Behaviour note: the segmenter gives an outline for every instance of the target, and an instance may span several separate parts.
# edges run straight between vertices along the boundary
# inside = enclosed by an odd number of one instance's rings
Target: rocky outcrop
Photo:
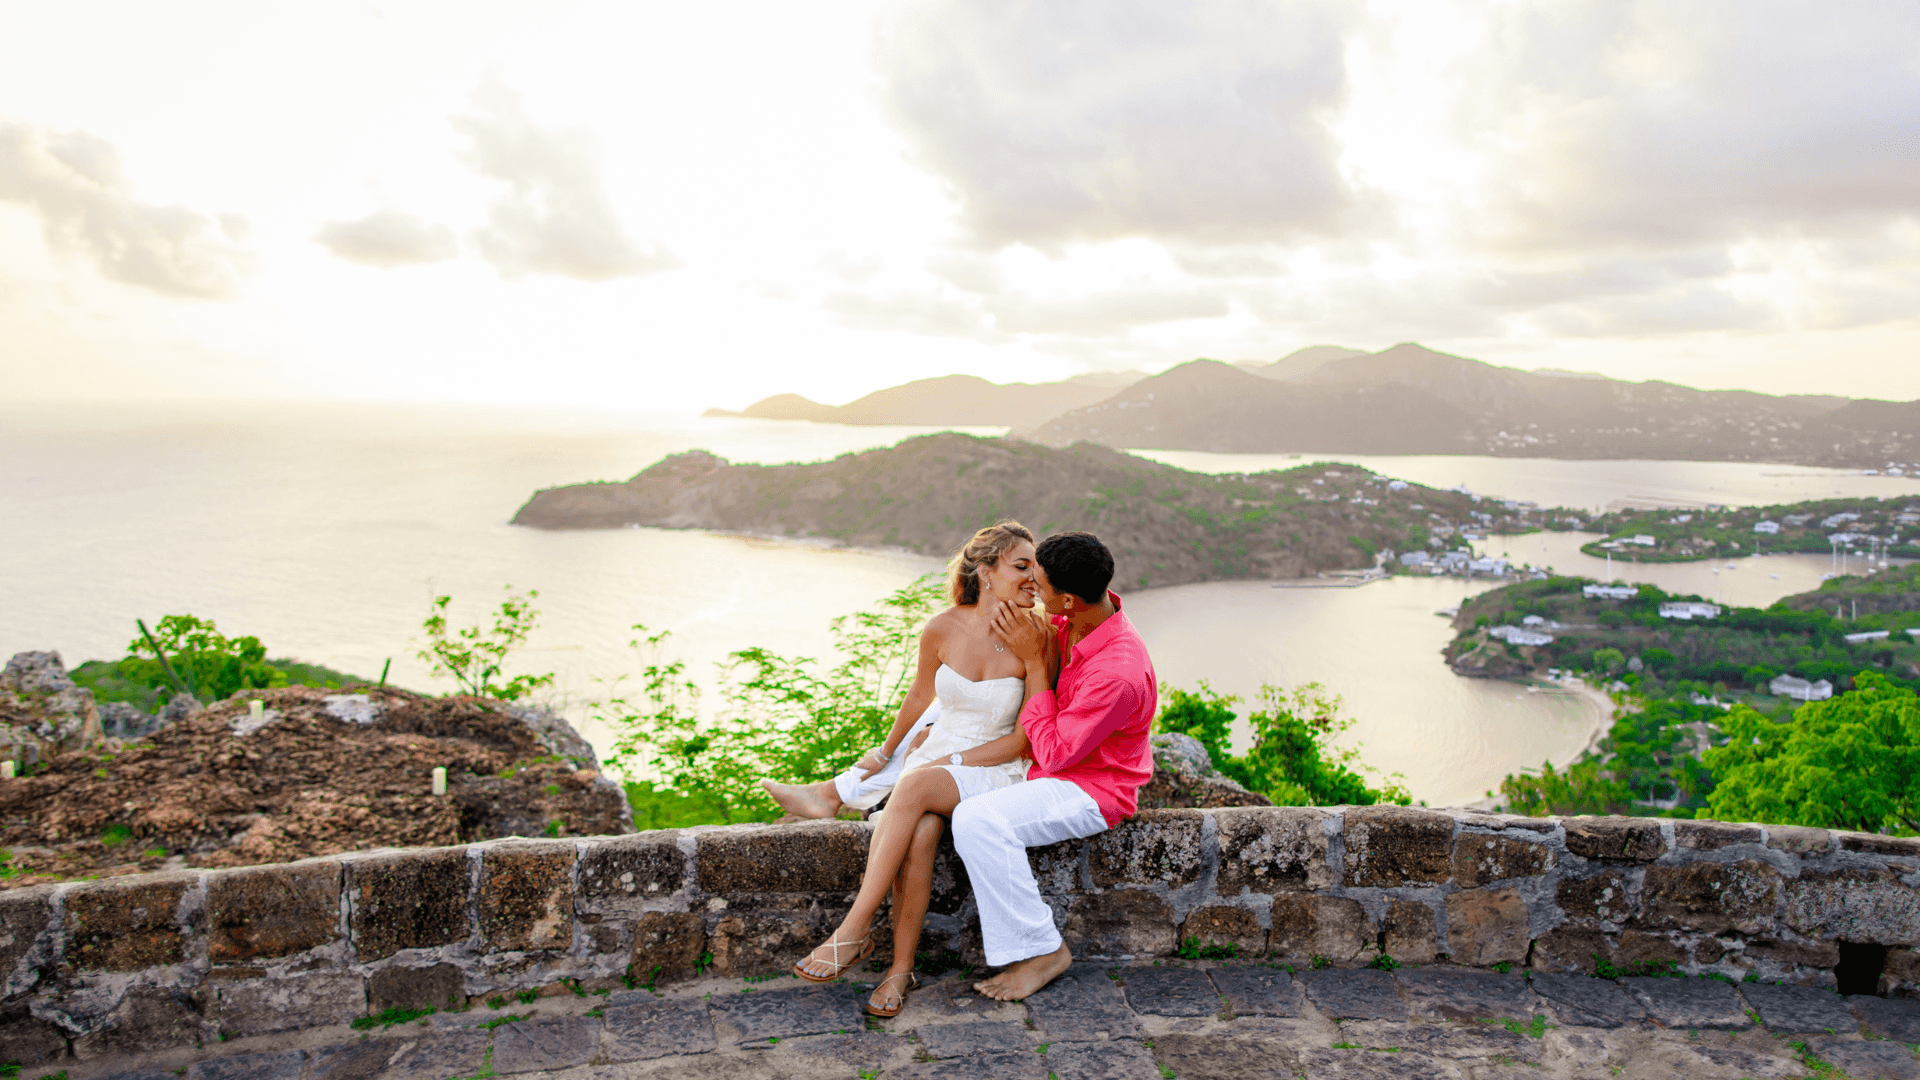
[[[32,651],[15,654],[0,673],[0,756],[29,766],[63,751],[83,749],[99,744],[103,738],[101,719],[91,691],[81,688],[69,677],[58,651]]]
[[[1154,777],[1138,791],[1138,804],[1141,809],[1176,808],[1204,808],[1271,805],[1266,796],[1248,790],[1216,770],[1205,746],[1191,736],[1178,733],[1153,735]]]
[[[1505,679],[1519,679],[1528,674],[1532,667],[1531,660],[1535,650],[1531,647],[1513,646],[1504,641],[1487,636],[1484,631],[1458,640],[1448,647],[1449,665],[1455,674],[1467,677]]]
[[[51,753],[20,779],[0,782],[0,846],[10,850],[12,876],[0,888],[91,875],[114,875],[178,867],[243,866],[376,848],[440,845],[510,836],[606,835],[632,831],[631,811],[622,786],[602,776],[592,749],[563,719],[539,709],[469,697],[433,698],[391,689],[354,694],[304,687],[246,691],[205,708],[184,694],[168,705],[160,728],[126,744]],[[447,769],[447,795],[430,793],[434,767]]]

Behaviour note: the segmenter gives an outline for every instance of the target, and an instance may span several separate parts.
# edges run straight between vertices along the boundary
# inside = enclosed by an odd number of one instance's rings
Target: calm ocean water
[[[623,479],[668,453],[700,447],[737,461],[806,461],[890,443],[924,429],[844,427],[757,421],[389,406],[214,406],[122,407],[0,407],[0,455],[8,478],[0,508],[0,653],[55,647],[71,662],[123,655],[137,618],[184,612],[214,618],[227,634],[257,634],[273,652],[371,676],[391,657],[395,684],[446,690],[412,654],[433,591],[452,594],[456,623],[477,619],[506,586],[540,589],[544,621],[521,660],[527,669],[557,673],[556,695],[578,723],[610,678],[636,670],[632,623],[674,631],[669,650],[702,674],[730,650],[759,644],[790,655],[827,655],[827,619],[860,608],[940,563],[920,556],[651,528],[547,533],[505,524],[535,488],[592,479]],[[1434,613],[1484,585],[1400,579],[1350,590],[1273,589],[1262,583],[1217,583],[1151,590],[1127,597],[1164,682],[1248,694],[1261,683],[1318,680],[1343,695],[1370,764],[1406,775],[1416,796],[1437,804],[1474,800],[1510,770],[1572,758],[1591,736],[1594,711],[1581,701],[1451,676],[1438,657],[1449,631]],[[1774,472],[1805,474],[1807,484],[1888,496],[1920,492],[1914,482],[1767,466],[1401,458],[1353,460],[1410,479],[1577,506],[1648,495],[1704,502],[1768,502],[1828,492],[1776,494]],[[1753,604],[1817,584],[1825,557],[1744,559],[1738,571],[1700,565],[1618,568],[1623,576]],[[1569,534],[1492,540],[1490,549],[1573,572],[1600,573]],[[1155,454],[1180,465],[1215,470],[1272,467],[1260,456]],[[614,733],[584,722],[584,733],[604,750]],[[1576,497],[1551,495],[1556,468]]]

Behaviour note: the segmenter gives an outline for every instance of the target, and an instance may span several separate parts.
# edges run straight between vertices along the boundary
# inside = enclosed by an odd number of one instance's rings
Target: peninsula
[[[1318,463],[1254,474],[1212,475],[1186,471],[1086,442],[1059,449],[1016,440],[941,433],[823,462],[769,466],[731,463],[701,450],[669,456],[626,481],[577,484],[538,491],[513,517],[513,524],[550,529],[640,526],[705,529],[836,540],[847,545],[902,548],[927,555],[946,557],[976,528],[1012,517],[1041,533],[1077,528],[1098,532],[1116,554],[1116,586],[1138,588],[1230,579],[1286,579],[1379,566],[1389,553],[1454,546],[1465,527],[1516,534],[1560,523],[1569,513],[1498,502],[1390,479],[1354,466]]]

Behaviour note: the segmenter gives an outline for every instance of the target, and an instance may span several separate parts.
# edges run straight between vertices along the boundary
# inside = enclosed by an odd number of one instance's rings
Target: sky
[[[1517,368],[1554,367],[1709,387],[1920,399],[1920,5],[1891,2],[1410,0],[1148,3],[1131,0],[908,0],[880,3],[0,3],[0,400],[395,400],[692,411],[792,391],[835,404],[910,379],[962,372],[1000,381],[1045,381],[1096,370],[1160,370],[1195,358],[1272,359],[1312,343],[1376,350],[1404,340]]]

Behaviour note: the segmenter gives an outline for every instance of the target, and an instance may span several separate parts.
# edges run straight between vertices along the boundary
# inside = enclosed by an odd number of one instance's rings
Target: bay
[[[505,524],[524,499],[540,486],[627,477],[669,453],[700,447],[737,461],[807,461],[877,446],[926,430],[633,414],[334,404],[114,406],[110,405],[0,406],[0,554],[0,654],[55,647],[70,661],[122,656],[140,618],[187,612],[215,619],[225,633],[258,635],[272,651],[372,677],[391,659],[393,683],[433,692],[451,689],[413,655],[432,594],[452,594],[454,623],[477,622],[508,586],[539,589],[543,619],[516,669],[556,673],[555,700],[603,752],[616,734],[592,720],[588,702],[608,695],[607,680],[637,671],[633,623],[673,633],[664,650],[709,682],[715,660],[753,644],[791,655],[830,656],[829,622],[942,565],[928,556],[699,532],[647,529],[544,532]],[[1126,598],[1165,683],[1251,695],[1261,683],[1319,681],[1344,697],[1367,762],[1405,775],[1414,795],[1437,805],[1475,800],[1509,771],[1577,756],[1601,718],[1594,701],[1453,677],[1438,655],[1451,633],[1434,613],[1487,584],[1396,578],[1357,589],[1274,589],[1261,582],[1210,583],[1132,593]],[[1449,458],[1399,460],[1384,472],[1441,483],[1557,503],[1542,487],[1560,465],[1572,487],[1618,498],[1659,487],[1709,502],[1730,473],[1714,472],[1711,493],[1669,479],[1694,463],[1607,464],[1521,462]],[[1761,603],[1817,581],[1824,557],[1765,558],[1766,572],[1722,572]],[[1551,533],[1537,558],[1525,538],[1493,538],[1519,558],[1574,569],[1580,535]],[[1636,573],[1716,576],[1699,563],[1639,568]],[[1264,455],[1211,462],[1213,472],[1265,468]],[[1765,485],[1756,465],[1744,483]]]

